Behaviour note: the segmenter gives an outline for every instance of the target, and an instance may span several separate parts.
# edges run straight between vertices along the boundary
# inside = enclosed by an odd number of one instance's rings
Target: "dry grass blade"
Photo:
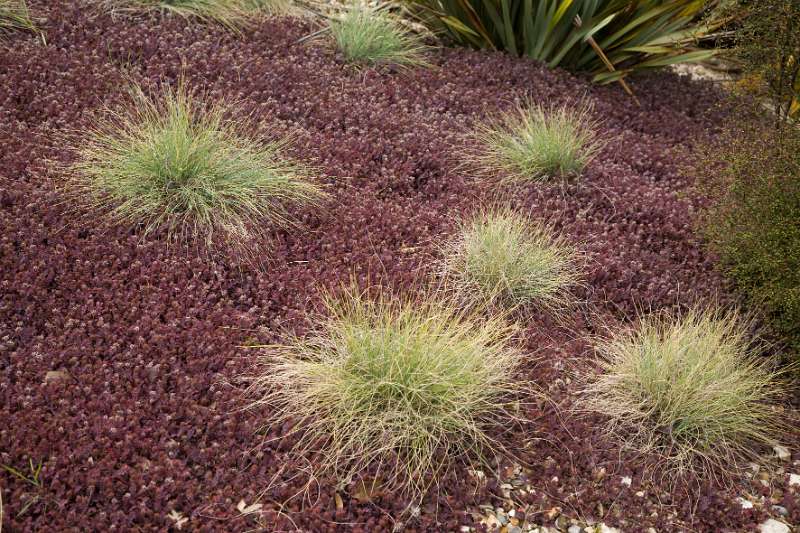
[[[415,500],[423,495],[455,458],[469,462],[502,452],[502,446],[493,440],[486,430],[512,415],[512,403],[518,400],[522,387],[513,379],[522,358],[511,342],[514,329],[502,316],[484,316],[476,312],[460,310],[456,304],[436,297],[417,303],[384,296],[371,299],[351,288],[340,297],[328,299],[328,316],[313,334],[306,338],[291,338],[283,345],[266,347],[260,373],[254,377],[248,394],[255,398],[250,407],[269,414],[272,428],[297,426],[295,453],[312,456],[319,473],[334,476],[345,484],[357,481],[370,470],[370,480],[381,479],[383,489],[396,490]]]
[[[234,30],[238,30],[250,24],[254,16],[260,13],[272,15],[285,14],[290,14],[294,12],[294,4],[289,0],[101,0],[105,6],[113,10],[122,11],[157,11],[175,14],[184,17],[191,17],[210,22],[216,22]]]

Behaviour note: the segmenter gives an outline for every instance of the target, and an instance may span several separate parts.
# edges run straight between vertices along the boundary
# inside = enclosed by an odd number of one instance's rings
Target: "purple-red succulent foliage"
[[[308,313],[320,309],[320,292],[357,278],[411,290],[422,285],[439,247],[456,227],[455,220],[494,198],[493,185],[470,177],[461,161],[472,125],[523,98],[554,105],[587,94],[610,142],[575,184],[521,188],[510,197],[514,205],[551,221],[585,252],[589,271],[578,296],[585,301],[563,324],[535,315],[525,317],[524,343],[532,357],[517,377],[544,387],[554,402],[529,405],[527,431],[503,435],[530,467],[528,482],[535,490],[518,500],[518,512],[543,523],[550,508],[632,530],[746,531],[765,517],[761,508],[743,510],[735,492],[701,482],[696,491],[649,485],[641,464],[602,434],[597,418],[568,415],[577,385],[565,378],[595,357],[589,340],[607,324],[627,319],[640,307],[657,309],[727,296],[711,260],[692,232],[693,215],[700,205],[679,170],[692,144],[712,134],[719,119],[718,97],[709,87],[665,73],[632,80],[641,107],[614,86],[599,87],[561,71],[499,53],[444,49],[428,53],[435,68],[401,71],[349,68],[331,47],[294,41],[316,29],[312,22],[271,18],[238,34],[183,18],[156,15],[132,18],[99,12],[82,1],[32,0],[31,10],[46,22],[47,46],[34,36],[13,34],[0,51],[0,463],[21,470],[42,460],[41,488],[0,471],[5,531],[164,531],[183,517],[183,530],[244,531],[256,527],[256,515],[241,515],[237,502],[262,502],[261,521],[269,531],[390,531],[406,504],[386,494],[366,504],[345,495],[341,510],[335,503],[335,480],[320,480],[308,501],[288,499],[306,484],[301,464],[286,463],[291,440],[261,443],[272,435],[255,434],[270,413],[243,411],[241,375],[249,370],[256,354],[241,345],[275,342],[282,331],[305,332]],[[75,205],[66,204],[58,168],[72,156],[60,136],[79,133],[102,106],[123,101],[129,79],[148,87],[181,78],[210,96],[238,101],[254,122],[293,137],[291,155],[320,169],[331,195],[325,209],[299,212],[300,228],[277,230],[263,248],[268,259],[263,269],[249,269],[222,256],[210,258],[173,247],[158,233],[141,239],[136,229],[76,216]],[[494,474],[481,488],[465,471],[454,470],[443,479],[440,492],[429,497],[406,531],[454,531],[475,521],[466,511],[500,494]],[[797,489],[776,478],[790,522],[800,521]],[[746,489],[762,495],[769,490],[756,483]],[[620,475],[634,479],[630,488],[619,485]],[[634,496],[639,490],[662,498]]]

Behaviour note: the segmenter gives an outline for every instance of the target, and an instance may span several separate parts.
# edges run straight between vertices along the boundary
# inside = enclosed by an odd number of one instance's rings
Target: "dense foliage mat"
[[[495,499],[505,467],[485,471],[485,481],[458,467],[441,478],[439,495],[424,500],[417,517],[402,514],[408,502],[394,493],[372,494],[322,478],[305,501],[291,497],[306,489],[308,465],[291,458],[292,438],[273,440],[291,429],[277,426],[259,435],[265,414],[242,410],[243,375],[251,371],[257,352],[244,345],[279,343],[278,332],[291,330],[302,337],[312,325],[307,316],[322,309],[321,290],[351,281],[380,284],[415,295],[460,219],[498,192],[494,185],[472,178],[457,157],[473,125],[525,98],[555,106],[587,93],[611,143],[585,168],[581,182],[560,187],[527,186],[510,195],[512,206],[546,219],[585,255],[588,269],[575,295],[585,302],[556,325],[545,315],[527,315],[520,332],[522,356],[513,379],[540,387],[552,401],[527,404],[519,414],[532,426],[496,433],[528,466],[525,483],[533,489],[515,497],[518,514],[543,524],[551,508],[629,529],[748,530],[765,517],[764,508],[743,510],[736,492],[701,482],[696,492],[644,482],[640,463],[603,435],[601,417],[568,417],[577,390],[569,372],[595,358],[588,340],[602,324],[625,320],[641,301],[658,310],[725,294],[712,262],[692,234],[692,215],[698,206],[678,168],[690,139],[702,139],[714,128],[716,96],[706,87],[665,74],[630,81],[642,104],[640,108],[615,86],[593,87],[585,80],[504,54],[453,49],[427,54],[434,69],[350,69],[329,46],[294,42],[316,30],[310,22],[270,19],[236,33],[189,18],[150,16],[130,18],[88,11],[83,3],[36,0],[29,7],[48,20],[48,46],[31,34],[15,33],[0,47],[0,412],[0,463],[37,478],[35,484],[1,471],[5,530],[163,530],[180,525],[183,530],[388,531],[401,519],[410,531],[453,531],[476,522],[469,510]],[[126,102],[128,80],[148,90],[180,79],[214,99],[238,101],[253,122],[292,139],[287,155],[318,167],[332,198],[319,210],[288,209],[304,230],[271,230],[269,263],[254,271],[220,257],[210,259],[170,246],[163,231],[149,234],[100,218],[76,225],[73,206],[65,203],[63,167],[75,158],[70,147],[57,141],[59,132],[85,131],[97,110]],[[781,490],[788,521],[800,522],[797,489],[775,475],[770,487]],[[745,489],[757,494],[776,494],[756,481]],[[631,487],[619,484],[621,476],[631,476]]]

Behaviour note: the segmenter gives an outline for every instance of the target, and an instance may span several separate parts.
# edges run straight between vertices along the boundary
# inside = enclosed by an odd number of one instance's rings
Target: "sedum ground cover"
[[[604,435],[601,416],[573,416],[579,384],[572,377],[592,363],[592,336],[631,317],[643,301],[655,311],[728,296],[692,229],[692,215],[699,206],[680,171],[691,144],[712,134],[722,112],[712,89],[665,73],[635,80],[641,108],[614,87],[591,87],[585,80],[502,54],[449,49],[426,52],[433,69],[352,69],[327,45],[294,42],[317,29],[309,21],[269,18],[238,33],[180,18],[100,16],[70,1],[30,2],[47,21],[47,47],[33,36],[16,35],[0,54],[0,444],[0,463],[36,476],[27,480],[2,471],[3,525],[13,530],[197,530],[220,531],[390,531],[401,519],[410,531],[454,531],[477,520],[469,511],[499,498],[505,464],[483,482],[465,467],[448,471],[412,520],[402,513],[409,502],[396,493],[373,494],[323,478],[308,485],[307,466],[287,453],[292,439],[272,440],[291,429],[288,423],[263,430],[263,414],[241,409],[242,382],[255,354],[246,345],[280,343],[280,331],[309,332],[309,314],[324,309],[323,293],[350,282],[383,284],[410,294],[424,293],[423,279],[463,217],[496,200],[498,189],[490,180],[474,179],[463,162],[474,147],[470,131],[499,110],[511,111],[523,100],[560,106],[585,96],[602,122],[600,133],[609,142],[574,183],[514,188],[504,202],[549,222],[584,254],[587,269],[574,295],[583,302],[555,321],[545,313],[528,315],[519,334],[524,359],[514,366],[513,379],[546,392],[551,401],[535,401],[519,407],[528,423],[491,435],[516,452],[531,490],[514,495],[517,513],[540,524],[552,520],[551,509],[631,530],[751,530],[769,514],[764,508],[742,509],[740,491],[777,498],[792,523],[800,522],[797,488],[779,475],[736,491],[709,481],[687,486],[647,476],[637,458]],[[147,89],[180,79],[214,99],[236,101],[255,139],[270,135],[289,139],[288,156],[313,166],[329,197],[321,208],[286,207],[297,228],[273,230],[253,247],[263,252],[263,268],[255,269],[220,255],[202,256],[173,245],[157,230],[145,239],[134,229],[95,218],[76,222],[75,206],[64,201],[62,167],[73,163],[74,151],[60,139],[91,127],[93,115],[125,101],[130,80]],[[290,497],[305,490],[307,499]]]

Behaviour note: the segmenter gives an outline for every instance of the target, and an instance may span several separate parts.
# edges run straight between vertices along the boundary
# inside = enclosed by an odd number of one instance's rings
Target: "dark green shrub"
[[[742,64],[747,74],[761,82],[757,85],[762,88],[777,112],[779,121],[784,122],[789,116],[796,117],[800,114],[800,0],[749,0],[739,2],[737,8],[744,19],[737,33],[735,55]]]
[[[772,318],[777,329],[784,334],[795,349],[800,349],[800,131],[790,126],[780,129],[750,126],[730,131],[721,138],[713,157],[722,163],[709,166],[710,170],[703,173],[701,187],[711,195],[712,204],[706,214],[705,231],[715,252],[719,254],[723,270],[752,301],[763,306]]]

